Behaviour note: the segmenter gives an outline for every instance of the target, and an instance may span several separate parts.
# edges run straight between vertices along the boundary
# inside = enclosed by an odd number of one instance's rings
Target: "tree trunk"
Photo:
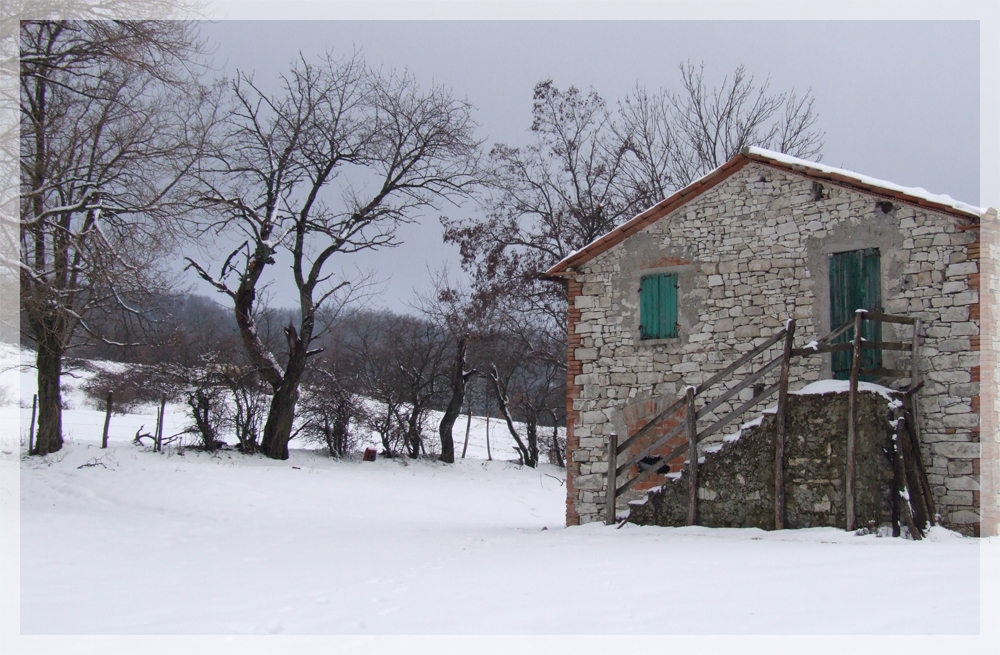
[[[464,372],[468,335],[464,335],[459,341],[456,362],[451,381],[452,397],[442,417],[439,427],[439,432],[441,443],[441,450],[440,461],[447,463],[454,463],[455,459],[453,429],[461,410],[464,400],[466,383],[472,372]]]
[[[508,407],[508,400],[501,386],[495,365],[491,373],[491,377],[502,415],[505,420],[508,430],[515,442],[518,452],[523,464],[533,468],[537,466],[537,440],[535,440],[534,449],[529,449],[521,439],[514,426]]]
[[[62,348],[45,340],[38,342],[37,361],[38,411],[38,428],[35,443],[35,454],[44,455],[59,451],[64,443],[61,432],[61,392],[60,388],[62,365]]]
[[[291,437],[295,408],[298,398],[297,380],[292,381],[287,373],[285,379],[273,395],[265,425],[260,451],[268,457],[275,459],[285,460],[289,458],[288,443]]]
[[[555,422],[553,426],[552,442],[552,446],[556,459],[557,466],[564,468],[565,466],[562,451],[559,444],[558,433],[558,422]]]
[[[407,438],[408,450],[408,456],[412,459],[418,458],[420,454],[421,438],[418,422],[419,412],[415,403],[410,410],[408,421]]]

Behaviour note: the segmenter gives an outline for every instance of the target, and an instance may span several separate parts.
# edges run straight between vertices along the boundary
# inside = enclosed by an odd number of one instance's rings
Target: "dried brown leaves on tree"
[[[811,159],[820,153],[823,138],[811,93],[773,93],[768,79],[760,84],[740,66],[716,88],[709,89],[702,67],[682,63],[680,91],[649,92],[640,86],[619,102],[614,112],[594,90],[584,92],[574,87],[560,91],[550,79],[535,86],[530,142],[522,147],[496,144],[490,154],[490,187],[479,214],[469,218],[443,218],[445,241],[459,246],[463,268],[473,276],[475,293],[482,304],[502,304],[505,313],[529,317],[550,335],[549,357],[557,362],[565,333],[565,289],[542,279],[544,271],[582,247],[729,159],[747,145],[757,145]]]
[[[200,155],[212,117],[212,93],[194,79],[201,47],[191,24],[182,22],[74,21],[24,21],[20,31],[20,260],[7,263],[19,272],[21,292],[22,330],[36,344],[39,398],[38,454],[58,451],[62,443],[59,381],[64,353],[83,338],[105,338],[89,326],[87,317],[98,311],[118,311],[125,321],[142,319],[130,302],[154,288],[165,287],[158,259],[169,246],[174,221],[183,209],[188,175]]]

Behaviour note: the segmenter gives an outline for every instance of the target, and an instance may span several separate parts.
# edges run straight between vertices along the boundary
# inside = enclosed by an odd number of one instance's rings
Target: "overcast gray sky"
[[[203,25],[203,35],[216,45],[215,62],[221,73],[232,76],[237,70],[253,71],[258,82],[267,85],[302,52],[307,58],[328,50],[347,54],[357,47],[370,64],[409,69],[423,85],[444,84],[478,108],[475,116],[488,145],[501,141],[515,145],[527,143],[533,85],[549,77],[559,86],[594,87],[610,104],[638,83],[649,88],[677,88],[679,61],[704,62],[709,83],[716,83],[742,63],[758,80],[770,76],[773,91],[812,89],[825,138],[822,162],[904,185],[920,187],[977,205],[988,199],[980,197],[980,34],[978,21],[444,21],[224,21]],[[388,282],[378,304],[403,312],[415,289],[425,289],[429,283],[427,270],[447,261],[458,274],[457,250],[442,243],[438,213],[430,212],[401,230],[402,247],[343,258],[336,266],[376,270]],[[287,270],[276,270],[276,298],[294,298]],[[207,285],[197,285],[196,292],[213,296]]]

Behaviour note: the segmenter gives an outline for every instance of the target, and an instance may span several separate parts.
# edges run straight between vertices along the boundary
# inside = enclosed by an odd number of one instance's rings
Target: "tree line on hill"
[[[464,455],[462,444],[451,443],[452,430],[461,414],[499,418],[522,463],[533,466],[541,460],[563,465],[564,442],[558,428],[564,424],[565,368],[558,363],[537,358],[531,349],[542,336],[525,330],[514,333],[495,320],[475,324],[457,313],[451,289],[437,295],[424,300],[417,314],[407,314],[351,308],[319,317],[324,329],[311,343],[318,352],[310,361],[303,377],[292,436],[323,445],[333,457],[348,456],[369,433],[380,436],[382,456],[437,456],[448,462]],[[83,387],[85,392],[101,410],[111,392],[113,410],[122,413],[164,398],[188,405],[194,435],[200,448],[215,450],[232,434],[241,453],[259,452],[271,391],[242,346],[236,321],[228,309],[203,296],[181,294],[159,298],[156,307],[144,312],[150,324],[142,334],[130,334],[121,322],[94,325],[117,339],[138,344],[124,347],[93,341],[78,348],[68,366],[87,366],[86,360],[111,360],[130,364],[122,369],[98,369]],[[280,354],[287,328],[299,319],[293,310],[264,309],[256,318],[263,343]],[[443,413],[440,419],[432,422],[430,411]]]
[[[188,375],[187,399],[205,445],[233,429],[244,450],[287,459],[289,440],[298,433],[321,435],[334,453],[348,448],[347,427],[361,415],[383,435],[385,451],[417,456],[424,451],[423,423],[430,408],[442,410],[440,459],[454,461],[451,428],[462,410],[470,380],[482,381],[509,429],[523,463],[538,462],[539,429],[564,422],[566,290],[541,274],[575,250],[718,165],[749,144],[809,158],[823,147],[811,94],[775,93],[741,67],[709,89],[702,68],[682,63],[679,88],[652,93],[640,87],[611,106],[599,94],[542,80],[535,88],[528,145],[495,144],[488,152],[477,134],[472,105],[442,86],[423,87],[411,74],[368,64],[359,54],[297,59],[271,89],[245,71],[228,80],[212,80],[207,46],[189,21],[34,20],[19,23],[20,117],[18,261],[3,257],[3,274],[19,277],[22,337],[35,349],[39,400],[36,455],[56,452],[62,445],[60,381],[68,354],[109,348]],[[353,253],[396,245],[399,226],[464,203],[477,208],[468,218],[441,217],[444,241],[457,245],[472,287],[465,292],[443,279],[419,303],[418,317],[351,310],[366,281],[341,276],[332,268]],[[198,299],[167,297],[169,261],[186,246],[185,267],[217,291],[228,317]],[[269,308],[262,280],[288,272],[296,290],[294,310]],[[220,390],[239,395],[229,418],[221,415]],[[13,252],[14,226],[4,222],[2,233]],[[378,413],[357,400],[363,396],[378,401]]]

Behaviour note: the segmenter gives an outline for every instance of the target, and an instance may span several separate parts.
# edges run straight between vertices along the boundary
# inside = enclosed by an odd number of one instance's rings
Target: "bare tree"
[[[282,80],[282,91],[274,96],[261,91],[250,77],[241,74],[232,84],[235,108],[229,120],[227,136],[216,153],[216,165],[204,173],[205,190],[201,203],[215,218],[201,233],[238,234],[239,245],[226,256],[216,275],[190,258],[190,266],[232,301],[244,344],[274,392],[264,431],[262,451],[272,458],[286,459],[299,385],[316,336],[315,313],[351,284],[328,271],[333,257],[396,244],[395,229],[438,201],[463,196],[475,182],[478,148],[469,106],[439,87],[423,92],[410,75],[371,71],[358,56],[338,60],[329,55],[313,64],[301,59]],[[290,253],[292,273],[298,291],[299,323],[286,329],[287,352],[280,358],[261,342],[252,316],[261,276],[281,248]]]
[[[621,182],[625,194],[641,207],[650,206],[723,164],[747,146],[758,146],[809,159],[820,156],[824,133],[816,127],[818,119],[811,90],[799,97],[794,89],[783,93],[771,92],[769,78],[759,83],[740,65],[716,87],[709,90],[704,77],[704,67],[685,62],[679,66],[681,83],[679,91],[661,90],[653,95],[640,85],[618,103],[619,119],[614,125],[620,146],[629,153],[624,159]]]
[[[466,388],[469,380],[477,374],[477,369],[466,369],[468,349],[472,340],[478,315],[476,306],[466,289],[454,285],[449,281],[447,270],[443,269],[434,277],[431,295],[419,297],[418,306],[424,315],[443,328],[451,343],[449,349],[453,363],[449,381],[451,395],[438,427],[441,446],[440,460],[446,463],[455,463],[455,453],[453,429],[464,405]]]
[[[182,22],[74,21],[26,21],[21,24],[20,79],[20,261],[6,263],[19,271],[24,332],[37,346],[39,404],[38,455],[58,451],[62,446],[60,380],[64,353],[83,337],[103,339],[87,322],[94,311],[115,307],[123,316],[142,319],[128,302],[151,288],[165,287],[158,259],[170,245],[171,224],[181,211],[187,176],[198,159],[213,115],[204,111],[212,96],[192,75],[202,48],[191,24]]]
[[[520,149],[497,143],[490,154],[490,190],[482,215],[461,219],[443,218],[445,241],[459,246],[464,269],[473,276],[477,300],[483,306],[490,306],[503,298],[506,312],[545,315],[551,321],[554,334],[565,327],[565,294],[561,289],[543,281],[539,275],[556,262],[622,222],[634,212],[629,200],[620,193],[619,180],[624,153],[615,143],[605,103],[594,90],[585,93],[574,87],[561,91],[549,79],[535,85],[531,132],[535,141]]]
[[[585,93],[573,87],[562,92],[548,79],[535,86],[531,132],[533,141],[520,149],[498,143],[490,153],[491,189],[480,215],[459,219],[443,218],[445,241],[459,246],[464,270],[472,276],[477,303],[501,316],[517,316],[509,329],[517,335],[530,325],[532,358],[542,358],[565,371],[566,288],[542,279],[542,274],[565,257],[718,166],[750,144],[770,148],[801,157],[816,157],[821,150],[823,133],[815,127],[818,121],[811,93],[771,93],[768,79],[758,85],[741,65],[716,88],[708,90],[702,68],[682,63],[680,91],[651,94],[639,86],[612,111],[594,90]]]

